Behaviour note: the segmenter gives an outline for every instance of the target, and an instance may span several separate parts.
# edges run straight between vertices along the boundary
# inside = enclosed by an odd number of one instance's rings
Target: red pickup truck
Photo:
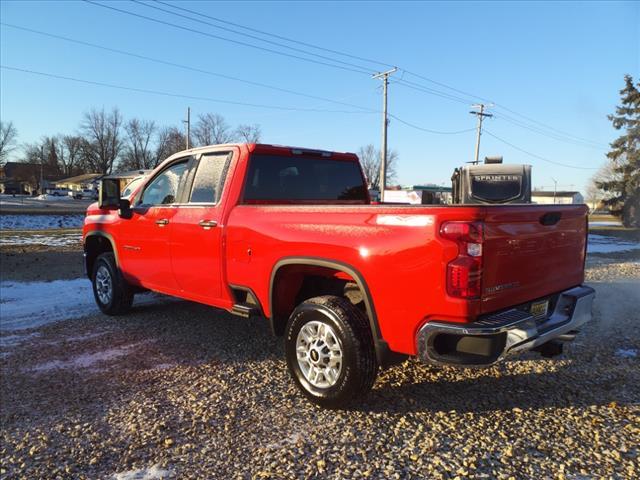
[[[587,208],[583,205],[487,205],[411,206],[371,203],[359,159],[353,154],[254,144],[234,144],[191,149],[171,156],[144,179],[131,197],[121,199],[118,180],[103,179],[100,201],[88,208],[83,234],[86,272],[92,281],[97,304],[104,313],[117,316],[130,309],[135,292],[150,290],[217,307],[242,317],[257,315],[267,318],[274,334],[284,337],[287,365],[296,384],[310,400],[325,407],[338,407],[370,390],[379,370],[414,355],[430,363],[469,366],[488,366],[515,352],[536,349],[547,355],[557,353],[562,341],[572,340],[580,326],[590,319],[594,290],[583,284],[587,229]]]

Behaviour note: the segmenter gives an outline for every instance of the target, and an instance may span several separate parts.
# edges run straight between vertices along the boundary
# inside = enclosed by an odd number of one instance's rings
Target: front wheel
[[[132,306],[134,294],[131,288],[126,282],[122,276],[115,262],[115,257],[113,253],[104,253],[98,256],[94,264],[92,278],[93,290],[95,299],[98,306],[102,312],[108,315],[120,315],[126,313]]]
[[[285,347],[288,368],[295,382],[307,398],[318,405],[329,408],[341,407],[350,401],[363,396],[371,389],[375,381],[378,369],[372,335],[366,315],[345,298],[334,296],[322,296],[306,300],[295,309],[288,322],[285,338]]]

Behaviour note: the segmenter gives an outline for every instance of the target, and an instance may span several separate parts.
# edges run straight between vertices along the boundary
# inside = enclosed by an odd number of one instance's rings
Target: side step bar
[[[231,310],[231,314],[245,318],[250,318],[254,316],[260,316],[260,310],[256,305],[244,303],[240,303],[238,304],[234,304]]]

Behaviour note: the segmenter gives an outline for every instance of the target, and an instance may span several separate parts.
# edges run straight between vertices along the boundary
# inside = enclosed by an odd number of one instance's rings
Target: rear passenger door
[[[222,207],[221,200],[231,156],[231,152],[212,152],[198,156],[187,180],[187,186],[171,222],[171,261],[175,279],[184,296],[205,303],[214,303],[221,298],[222,290],[221,256],[222,252]]]

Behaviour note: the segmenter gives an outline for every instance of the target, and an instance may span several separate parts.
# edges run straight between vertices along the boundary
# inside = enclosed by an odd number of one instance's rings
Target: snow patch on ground
[[[4,335],[0,335],[0,348],[14,347],[19,345],[32,338],[40,336],[40,333],[36,332],[32,332],[34,333],[26,334]]]
[[[44,201],[51,201],[55,202],[62,201],[72,201],[74,197],[67,195],[58,195],[42,194],[35,197],[35,200]]]
[[[95,302],[91,282],[87,279],[82,278],[70,280],[58,280],[51,282],[18,282],[6,281],[0,283],[0,331],[7,331],[20,330],[37,327],[54,322],[99,314],[100,312]],[[135,305],[147,304],[169,299],[169,298],[152,292],[135,296]]]
[[[622,358],[636,358],[638,355],[638,351],[635,349],[617,349],[615,353],[616,356]]]
[[[80,233],[70,233],[68,234],[58,234],[54,235],[36,234],[24,234],[6,235],[0,236],[0,245],[36,245],[59,246],[79,245],[83,239]]]
[[[83,225],[85,214],[56,214],[52,215],[38,214],[31,215],[17,214],[4,214],[0,216],[0,229],[5,230],[37,230],[67,228],[81,228]]]
[[[629,251],[640,249],[640,243],[636,242],[621,240],[617,238],[594,234],[589,234],[587,252],[590,253],[607,253]]]
[[[58,360],[49,361],[38,365],[32,368],[32,371],[41,373],[59,369],[71,369],[92,368],[97,364],[118,358],[129,354],[134,349],[142,344],[146,342],[137,343],[109,349],[88,354],[87,353],[79,355],[69,360],[64,361]]]
[[[171,473],[171,471],[163,469],[157,464],[148,468],[131,470],[124,472],[113,474],[113,480],[152,480],[163,479],[169,477]]]

